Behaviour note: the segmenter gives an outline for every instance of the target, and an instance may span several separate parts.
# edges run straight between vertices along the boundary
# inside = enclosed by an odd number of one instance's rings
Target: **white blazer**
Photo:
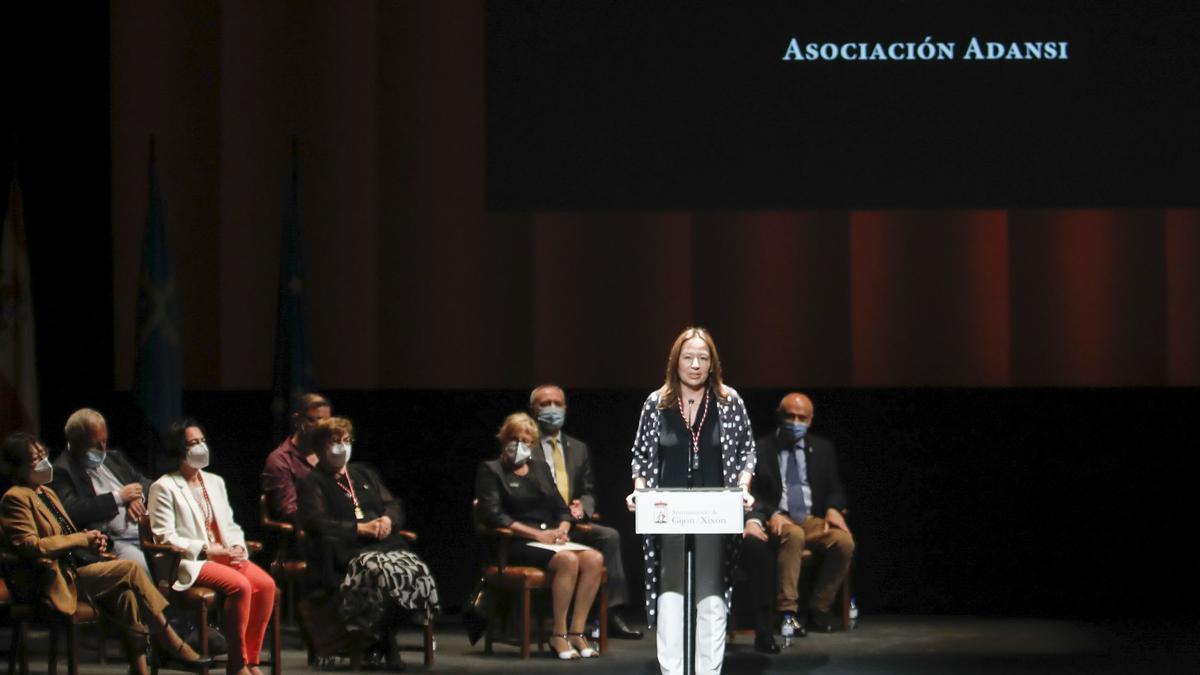
[[[151,530],[156,543],[172,545],[184,549],[173,589],[179,591],[186,590],[194,584],[201,568],[207,561],[198,559],[201,549],[208,541],[202,508],[182,475],[177,471],[164,475],[151,485],[148,504]],[[201,470],[201,475],[213,506],[214,516],[225,547],[239,546],[245,547],[244,531],[234,522],[224,480],[219,476]]]

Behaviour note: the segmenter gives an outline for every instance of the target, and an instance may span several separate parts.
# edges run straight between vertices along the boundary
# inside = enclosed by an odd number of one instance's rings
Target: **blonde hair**
[[[534,446],[539,441],[539,434],[537,424],[529,415],[523,412],[517,412],[507,416],[497,432],[496,437],[502,447],[508,442],[516,439],[519,432],[523,430],[527,431],[533,436]]]
[[[661,409],[674,406],[677,402],[680,385],[679,368],[678,364],[684,344],[693,338],[701,338],[705,343],[711,356],[711,364],[707,382],[716,396],[723,401],[728,399],[723,382],[721,364],[715,343],[708,331],[701,327],[688,327],[676,337],[668,356],[664,383],[660,391],[660,398],[658,406]]]

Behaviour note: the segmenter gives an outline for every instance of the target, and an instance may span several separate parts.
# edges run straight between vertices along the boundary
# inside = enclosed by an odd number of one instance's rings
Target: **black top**
[[[339,584],[346,567],[353,558],[363,551],[403,550],[408,548],[408,540],[397,532],[404,526],[403,504],[386,488],[375,470],[359,463],[348,464],[348,472],[365,522],[386,514],[392,521],[392,533],[384,540],[361,538],[357,533],[358,520],[354,511],[354,502],[343,488],[344,478],[338,479],[320,469],[315,469],[297,482],[298,506],[297,519],[306,536],[304,549],[310,583],[331,588]]]
[[[475,492],[478,503],[478,516],[481,523],[489,527],[508,527],[515,521],[535,527],[545,524],[549,527],[557,527],[560,522],[571,520],[569,512],[554,484],[548,466],[539,461],[531,461],[526,476],[519,476],[502,466],[498,460],[482,462],[477,470]]]
[[[659,438],[661,468],[659,486],[667,488],[708,487],[724,487],[724,482],[722,473],[718,415],[715,397],[706,389],[708,411],[700,431],[699,468],[693,471],[689,485],[689,464],[692,460],[692,436],[678,407],[674,406],[663,410],[662,418],[663,424]],[[701,403],[697,411],[694,425],[700,425],[705,403]]]

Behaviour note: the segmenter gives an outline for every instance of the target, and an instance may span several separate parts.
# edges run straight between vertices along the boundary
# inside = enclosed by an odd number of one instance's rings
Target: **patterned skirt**
[[[350,562],[340,588],[339,612],[348,630],[359,630],[378,635],[386,619],[399,608],[418,624],[427,625],[440,609],[436,584],[426,563],[411,551],[399,550],[395,551],[369,551],[360,554]]]

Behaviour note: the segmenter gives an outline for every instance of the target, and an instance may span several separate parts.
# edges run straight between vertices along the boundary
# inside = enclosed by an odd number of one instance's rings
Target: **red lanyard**
[[[335,478],[335,483],[351,498],[354,508],[356,518],[360,520],[364,519],[365,515],[357,499],[353,484],[347,469],[343,468],[341,473],[337,474]],[[347,484],[343,485],[341,481],[336,478],[344,475]]]
[[[694,429],[688,426],[687,416],[684,409],[682,396],[677,396],[677,401],[681,416],[692,438],[692,447],[693,453],[698,453],[699,449],[699,440],[706,418],[709,405],[707,386],[704,391],[704,404],[699,424]]]
[[[219,529],[216,524],[215,517],[215,512],[208,492],[202,474],[198,474],[202,493],[204,500],[202,507],[203,514],[205,518],[205,525],[208,536],[211,543],[220,543],[220,538]]]

